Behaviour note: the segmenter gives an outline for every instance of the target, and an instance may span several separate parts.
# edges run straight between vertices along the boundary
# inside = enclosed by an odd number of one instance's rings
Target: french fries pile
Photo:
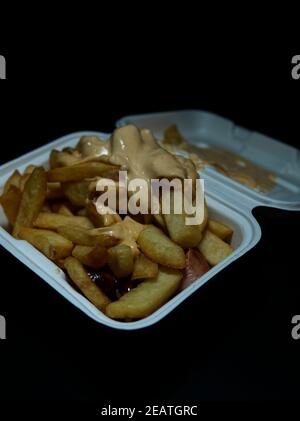
[[[107,160],[93,159],[81,161],[76,158],[77,148],[67,148],[62,151],[52,151],[49,158],[50,169],[32,165],[28,166],[22,175],[17,169],[9,178],[4,186],[0,201],[10,226],[12,234],[16,239],[27,241],[65,271],[71,284],[110,318],[128,321],[145,317],[153,312],[167,301],[177,292],[186,287],[229,255],[233,250],[229,243],[233,230],[224,224],[210,219],[206,208],[205,222],[197,226],[185,226],[184,215],[173,214],[145,215],[99,215],[96,209],[91,186],[101,177],[114,178],[119,168]]]

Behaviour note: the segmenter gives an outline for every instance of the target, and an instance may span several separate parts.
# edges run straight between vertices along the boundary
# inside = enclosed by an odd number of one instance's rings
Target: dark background
[[[1,397],[5,399],[90,400],[97,406],[110,403],[169,402],[300,399],[299,342],[291,338],[291,317],[300,313],[299,255],[300,213],[258,207],[253,213],[262,227],[262,239],[256,247],[217,275],[163,320],[154,326],[134,332],[113,330],[96,323],[79,311],[5,250],[0,248],[0,313],[7,318],[7,341],[0,341]],[[1,164],[65,134],[79,130],[111,131],[117,119],[127,114],[188,108],[209,110],[234,120],[238,124],[265,133],[300,149],[299,106],[300,81],[291,79],[291,58],[300,51],[292,48],[291,39],[285,44],[219,42],[208,46],[207,37],[198,35],[197,28],[183,36],[160,25],[156,30],[156,36],[147,36],[147,27],[143,29],[143,48],[138,41],[140,26],[130,33],[130,40],[123,40],[121,27],[118,43],[107,45],[110,34],[108,30],[91,31],[86,27],[71,33],[54,45],[51,39],[40,44],[20,38],[14,48],[0,50],[7,58],[7,80],[0,82],[1,116]],[[86,36],[83,41],[80,37],[83,31]]]

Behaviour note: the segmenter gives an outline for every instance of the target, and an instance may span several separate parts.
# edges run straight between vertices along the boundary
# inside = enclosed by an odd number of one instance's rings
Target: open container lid
[[[131,123],[141,128],[145,127],[151,129],[157,138],[162,138],[164,130],[172,124],[176,124],[182,134],[189,144],[197,145],[200,141],[237,154],[270,171],[276,175],[276,183],[271,191],[264,193],[246,186],[224,175],[211,167],[206,167],[201,172],[201,177],[210,183],[210,187],[216,190],[222,189],[229,198],[232,191],[239,192],[247,203],[247,207],[251,209],[257,206],[268,206],[288,210],[300,210],[300,154],[299,150],[260,133],[246,129],[237,125],[233,121],[205,111],[195,110],[175,111],[127,116],[116,122],[117,127]]]

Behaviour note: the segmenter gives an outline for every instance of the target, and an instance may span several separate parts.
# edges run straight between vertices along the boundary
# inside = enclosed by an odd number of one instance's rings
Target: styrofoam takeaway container
[[[234,252],[187,288],[175,296],[164,305],[152,314],[143,319],[131,322],[124,322],[112,320],[106,316],[69,284],[63,271],[35,248],[25,241],[14,239],[7,231],[7,221],[2,209],[0,211],[0,244],[31,269],[61,294],[90,317],[103,324],[114,328],[126,330],[134,330],[154,324],[170,312],[217,273],[248,251],[258,242],[261,236],[260,226],[252,215],[251,210],[260,203],[253,194],[245,194],[240,185],[232,184],[228,178],[216,176],[209,171],[205,178],[205,189],[207,202],[211,216],[230,225],[234,231],[232,242]],[[109,134],[94,132],[77,132],[63,137],[2,166],[0,170],[0,185],[1,191],[8,176],[16,169],[23,171],[28,164],[47,165],[49,154],[52,149],[61,149],[67,146],[75,146],[81,136],[86,135],[95,135],[106,139]],[[171,123],[178,122],[179,115],[185,121],[184,114],[187,118],[186,125],[179,124],[179,128],[188,127],[189,121],[197,126],[196,122],[191,117],[190,112],[161,114],[146,116],[129,117],[118,122],[119,126],[129,121],[133,123],[155,129],[155,133],[159,134],[163,128]],[[202,118],[202,129],[206,134],[207,138],[215,138],[221,140],[217,135],[228,141],[216,124],[211,125],[208,119]],[[290,200],[288,208],[299,209],[299,202]],[[225,122],[219,117],[209,115],[218,121]],[[195,132],[192,141],[198,141]],[[276,205],[272,202],[271,206],[282,207]],[[155,124],[159,120],[159,128]],[[185,136],[187,131],[182,130]],[[283,145],[284,148],[290,148]]]

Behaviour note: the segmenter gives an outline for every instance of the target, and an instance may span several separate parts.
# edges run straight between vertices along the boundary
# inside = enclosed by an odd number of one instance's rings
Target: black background
[[[262,227],[262,239],[256,247],[216,276],[162,321],[153,326],[139,331],[127,332],[109,329],[93,321],[74,307],[4,249],[0,249],[0,313],[7,318],[7,341],[0,341],[1,397],[5,399],[91,400],[98,408],[107,403],[169,402],[235,400],[298,399],[300,393],[299,342],[291,338],[291,316],[300,314],[299,253],[300,223],[299,213],[257,207],[253,213]],[[294,48],[290,39],[287,43],[222,42],[222,32],[217,43],[208,45],[208,34],[200,34],[197,27],[184,33],[162,25],[149,28],[141,22],[131,30],[128,39],[122,37],[127,26],[119,26],[117,42],[110,42],[118,25],[93,30],[87,25],[81,25],[54,44],[51,31],[48,41],[37,42],[38,31],[28,40],[20,36],[14,48],[0,50],[7,58],[7,81],[0,81],[1,117],[1,164],[67,133],[79,130],[111,131],[117,119],[127,114],[187,108],[205,109],[232,119],[238,124],[265,133],[300,149],[299,104],[300,82],[291,78],[291,58],[300,51]],[[143,41],[139,38],[142,29]]]

